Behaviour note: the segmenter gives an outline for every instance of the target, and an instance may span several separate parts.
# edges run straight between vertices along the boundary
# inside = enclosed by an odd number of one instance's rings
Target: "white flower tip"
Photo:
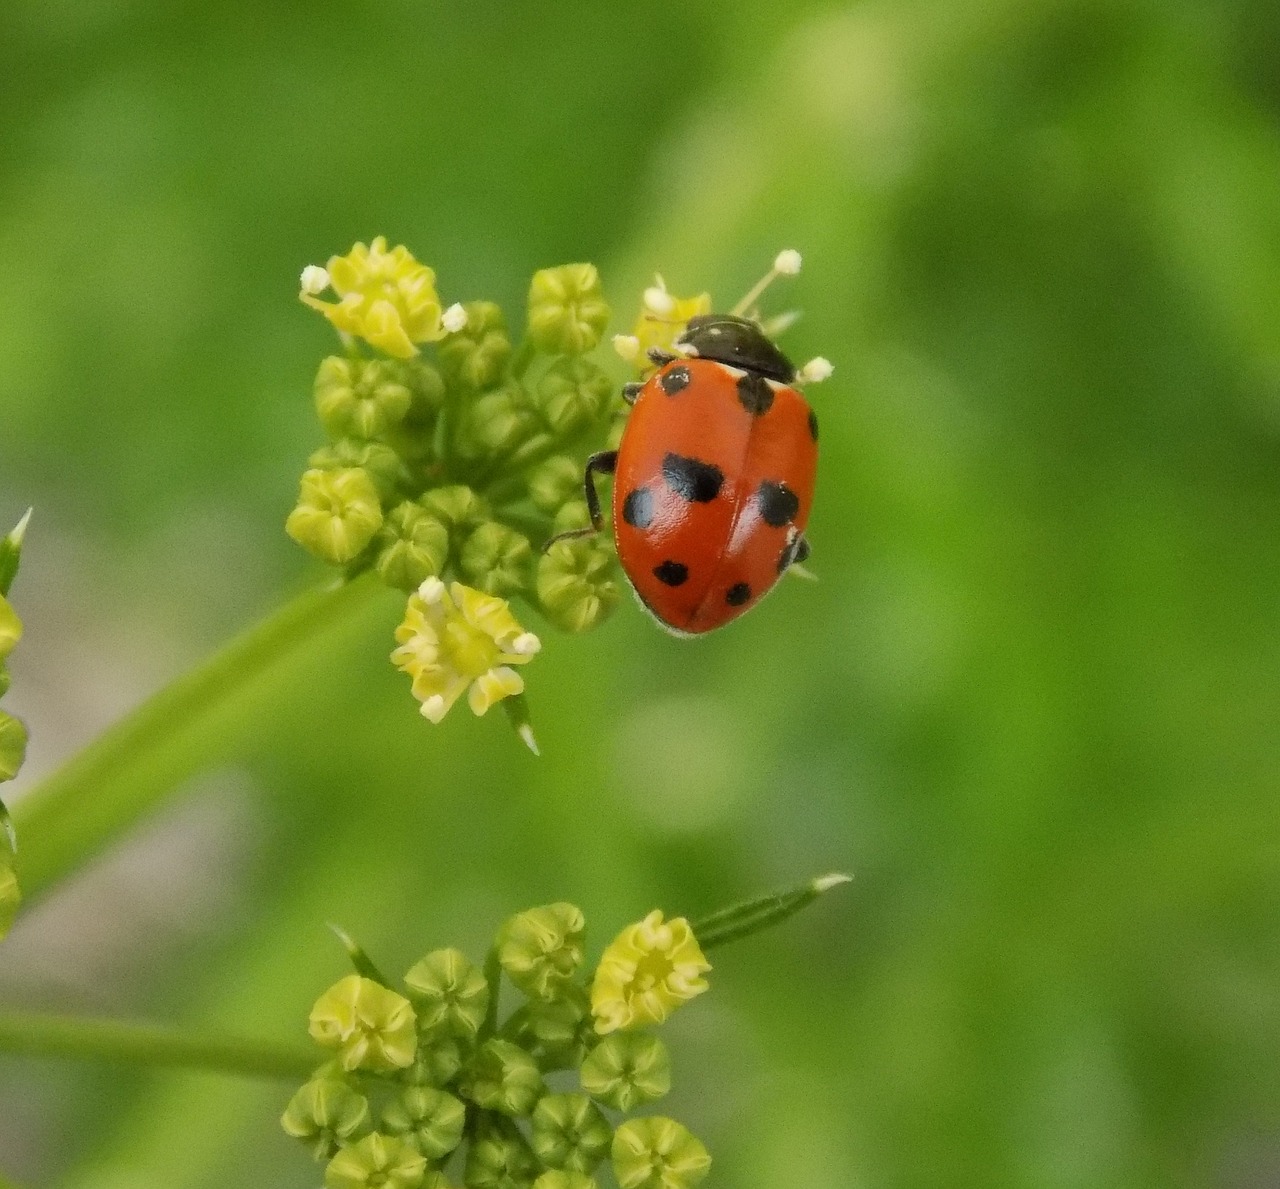
[[[539,652],[541,647],[540,639],[532,632],[524,632],[513,639],[508,647],[512,653],[522,656],[532,656]]]
[[[615,351],[625,362],[632,362],[638,358],[640,351],[640,341],[636,336],[619,334],[613,336],[612,343]]]
[[[466,311],[460,303],[455,303],[443,312],[441,321],[445,330],[450,333],[457,333],[466,327],[468,318]]]
[[[774,270],[781,275],[794,276],[800,274],[802,263],[801,253],[793,249],[785,249],[776,256],[774,263]]]
[[[820,894],[838,886],[852,882],[853,876],[843,873],[832,873],[816,878],[810,883],[814,892]]]
[[[643,296],[643,304],[648,311],[660,316],[665,316],[671,313],[675,307],[675,301],[663,287],[653,286],[645,290]]]
[[[834,368],[833,364],[823,357],[819,356],[806,363],[800,370],[799,377],[803,383],[818,383],[826,380],[833,374]]]
[[[420,710],[421,715],[434,724],[438,724],[443,718],[447,709],[443,696],[437,694],[429,697],[423,701]]]
[[[315,296],[330,286],[330,276],[326,269],[317,265],[308,265],[302,271],[300,278],[300,285],[302,293]]]
[[[441,601],[445,591],[444,583],[437,577],[433,576],[428,578],[421,583],[417,591],[418,597],[426,604],[433,605]]]
[[[540,751],[533,730],[529,724],[525,723],[520,725],[517,729],[517,733],[520,738],[535,756],[540,756]]]

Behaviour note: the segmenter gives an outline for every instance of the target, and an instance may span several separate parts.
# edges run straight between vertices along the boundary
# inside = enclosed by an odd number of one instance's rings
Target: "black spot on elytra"
[[[653,571],[655,577],[668,586],[677,587],[683,584],[688,579],[688,568],[684,564],[668,559],[659,564]]]
[[[782,527],[792,521],[799,509],[799,497],[785,484],[765,480],[760,484],[756,497],[761,514],[766,523],[774,527]]]
[[[639,529],[645,529],[652,523],[654,512],[654,503],[653,494],[646,486],[631,490],[624,499],[622,513],[624,521],[628,524]]]
[[[668,396],[674,396],[685,389],[690,383],[692,378],[688,368],[682,365],[670,368],[659,377],[659,385]]]
[[[774,398],[774,391],[765,378],[754,372],[748,372],[737,381],[737,390],[740,401],[745,409],[754,416],[761,416],[771,408]]]
[[[751,591],[749,585],[744,582],[738,582],[727,590],[725,598],[727,604],[737,607],[746,603],[751,598]]]
[[[704,503],[715,499],[723,485],[724,477],[719,468],[706,462],[668,452],[664,458],[662,465],[663,476],[668,486],[686,501]]]
[[[818,431],[818,423],[816,413],[810,408],[808,415],[808,424],[813,440],[817,443],[819,434]]]

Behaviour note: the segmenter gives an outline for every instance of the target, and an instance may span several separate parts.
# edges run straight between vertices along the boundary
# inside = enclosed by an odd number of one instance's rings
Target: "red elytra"
[[[692,319],[677,347],[685,357],[665,357],[659,369],[631,395],[635,399],[618,451],[594,456],[588,463],[587,492],[595,521],[599,519],[591,472],[614,472],[613,521],[619,561],[642,603],[664,627],[677,634],[700,634],[725,625],[758,603],[790,565],[809,555],[804,532],[812,505],[817,461],[817,422],[810,406],[792,385],[796,370],[753,321],[731,315],[709,315]]]

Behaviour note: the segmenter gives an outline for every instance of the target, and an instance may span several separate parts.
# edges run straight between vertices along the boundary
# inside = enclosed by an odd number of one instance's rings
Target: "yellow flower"
[[[369,979],[354,974],[345,977],[325,992],[316,1002],[310,1014],[309,1029],[311,1036],[323,1046],[337,1050],[342,1067],[349,1072],[361,1068],[374,1072],[383,1072],[412,1066],[416,1051],[416,1023],[413,1008],[407,999]]]
[[[524,692],[523,678],[510,666],[527,664],[541,648],[537,636],[524,630],[511,613],[507,601],[455,582],[447,589],[439,578],[428,578],[408,601],[405,618],[394,634],[399,645],[391,654],[392,662],[411,677],[413,695],[422,703],[421,714],[434,724],[440,721],[465,690],[473,713],[481,715],[501,699]]]
[[[662,278],[657,276],[655,285],[645,290],[641,312],[630,340],[625,343],[626,352],[642,371],[652,367],[647,354],[650,347],[672,353],[676,341],[684,331],[690,318],[711,313],[711,296],[705,292],[693,297],[679,298],[668,293]],[[620,354],[623,348],[619,345]]]
[[[385,237],[378,236],[369,247],[357,242],[346,256],[331,256],[326,269],[310,266],[302,273],[300,300],[322,313],[338,330],[360,337],[394,357],[408,358],[418,353],[416,343],[437,341],[446,335],[441,304],[435,289],[435,271],[417,261],[402,244],[388,251]],[[316,295],[330,286],[339,297],[338,303],[321,301]]]
[[[661,911],[653,910],[642,922],[629,926],[605,950],[595,974],[590,999],[597,1032],[603,1034],[635,1026],[661,1023],[678,1005],[709,989],[702,975],[710,969],[686,918],[676,918],[664,924]]]

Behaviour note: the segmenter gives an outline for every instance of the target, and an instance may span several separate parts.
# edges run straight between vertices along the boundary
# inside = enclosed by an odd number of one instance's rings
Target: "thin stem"
[[[21,1012],[0,1012],[0,1052],[27,1056],[64,1058],[195,1069],[234,1075],[284,1080],[306,1078],[318,1063],[315,1055],[304,1048],[272,1042],[211,1035],[151,1024]]]
[[[496,1031],[499,1014],[499,1002],[502,970],[498,948],[494,944],[487,954],[484,966],[484,975],[488,985],[489,995],[486,1015],[479,1032],[480,1042],[488,1039]]]
[[[383,589],[369,574],[339,586],[330,582],[301,594],[165,687],[102,734],[14,806],[13,819],[19,839],[18,866],[24,894],[30,901],[100,850],[104,844],[125,831],[210,758],[226,748],[229,735],[252,728],[251,715],[231,726],[227,720],[244,706],[256,684],[293,653],[315,646],[323,635],[351,617]]]

